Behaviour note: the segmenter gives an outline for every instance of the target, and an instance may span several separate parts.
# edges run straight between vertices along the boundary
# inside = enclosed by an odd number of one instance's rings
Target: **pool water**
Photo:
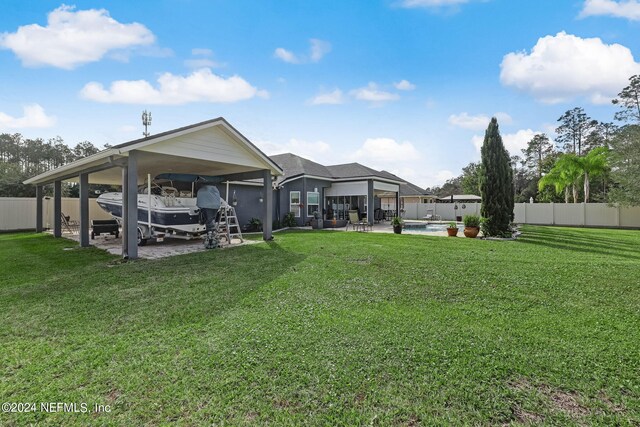
[[[445,232],[450,224],[447,223],[405,223],[404,229],[408,231],[425,232]],[[458,223],[458,228],[463,229],[465,224]]]

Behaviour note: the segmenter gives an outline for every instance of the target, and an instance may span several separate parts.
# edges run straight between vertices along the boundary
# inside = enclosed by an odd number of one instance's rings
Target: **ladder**
[[[231,240],[235,237],[240,239],[243,243],[243,239],[240,227],[237,218],[235,208],[224,201],[221,201],[220,216],[218,223],[217,221],[215,231],[221,240],[223,238],[227,240],[227,244],[231,244]]]

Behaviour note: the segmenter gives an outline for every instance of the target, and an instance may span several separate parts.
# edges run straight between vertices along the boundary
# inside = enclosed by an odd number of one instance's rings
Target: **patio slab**
[[[173,256],[206,251],[202,239],[187,240],[167,238],[162,242],[149,241],[145,246],[138,246],[138,257],[142,259],[158,259]],[[117,238],[111,236],[98,236],[90,241],[91,246],[97,247],[115,255],[122,255],[122,237]],[[210,250],[226,250],[230,248],[244,245],[260,243],[260,241],[246,240],[242,242],[238,239],[232,239],[231,245],[224,244],[222,247]],[[79,242],[79,234],[63,233],[62,237]]]

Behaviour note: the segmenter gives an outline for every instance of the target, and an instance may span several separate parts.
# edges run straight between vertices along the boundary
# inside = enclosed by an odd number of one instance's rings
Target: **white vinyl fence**
[[[602,203],[516,203],[514,210],[514,222],[524,224],[602,227],[640,228],[640,207],[626,207],[612,206]],[[438,216],[443,220],[455,220],[456,217],[471,214],[480,214],[480,203],[460,203],[456,204],[448,203],[406,203],[403,218],[408,219],[424,219],[429,216]]]
[[[0,231],[25,230],[35,229],[36,219],[36,198],[0,198]],[[78,198],[62,198],[62,213],[70,217],[71,220],[79,221],[79,213],[80,211]],[[43,200],[43,228],[53,228],[53,215],[54,209],[53,202],[53,198],[45,197]],[[97,204],[96,199],[89,199],[89,219],[111,219],[110,215],[102,210]]]

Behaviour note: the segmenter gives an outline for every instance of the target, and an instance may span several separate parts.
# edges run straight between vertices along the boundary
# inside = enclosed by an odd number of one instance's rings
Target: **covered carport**
[[[79,182],[80,206],[79,240],[82,247],[89,247],[89,184],[121,185],[123,196],[122,226],[123,230],[122,247],[123,257],[133,259],[138,257],[137,239],[138,213],[137,199],[138,186],[143,184],[148,175],[154,177],[163,173],[182,173],[221,177],[226,181],[240,181],[252,179],[262,179],[264,187],[263,221],[263,238],[269,241],[272,237],[272,215],[273,207],[272,180],[283,173],[279,167],[223,118],[216,118],[144,138],[124,143],[36,176],[24,182],[36,186],[37,211],[36,218],[36,232],[43,232],[42,204],[43,185],[54,184],[54,214],[53,235],[58,238],[62,236],[61,211],[62,181]]]

